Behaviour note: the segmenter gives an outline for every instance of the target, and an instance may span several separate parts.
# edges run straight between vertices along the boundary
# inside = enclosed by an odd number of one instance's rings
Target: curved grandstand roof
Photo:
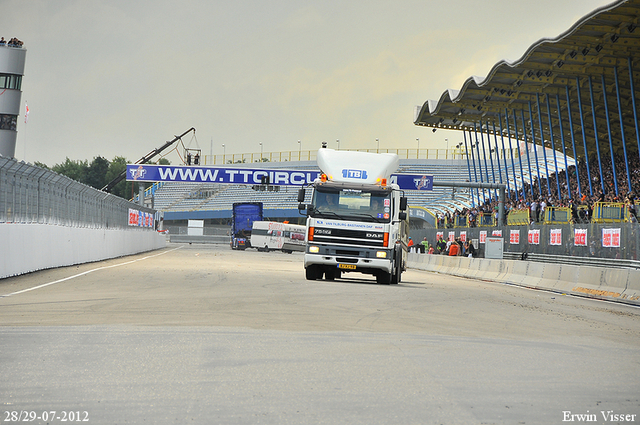
[[[427,101],[416,114],[414,124],[428,127],[467,130],[473,130],[481,123],[489,133],[501,131],[506,132],[505,113],[509,116],[512,135],[514,119],[518,126],[519,139],[523,137],[522,126],[524,121],[528,141],[533,136],[539,145],[541,140],[540,125],[544,140],[550,140],[549,127],[553,129],[553,137],[559,140],[561,134],[570,137],[569,112],[576,139],[582,140],[582,128],[584,127],[587,145],[593,147],[595,143],[594,120],[592,113],[595,109],[595,125],[599,140],[609,140],[609,130],[614,151],[622,153],[622,138],[636,142],[637,134],[633,93],[635,84],[640,84],[638,68],[638,53],[640,49],[640,30],[638,24],[640,13],[640,0],[620,0],[598,9],[580,20],[559,37],[552,39],[543,38],[531,46],[519,60],[514,62],[499,61],[485,78],[470,77],[459,90],[448,90],[436,101]],[[622,109],[622,126],[620,121],[619,109]],[[634,143],[630,143],[632,149],[637,150]]]

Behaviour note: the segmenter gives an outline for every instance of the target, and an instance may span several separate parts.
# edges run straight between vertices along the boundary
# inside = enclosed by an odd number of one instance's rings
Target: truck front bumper
[[[392,272],[393,251],[389,249],[384,249],[364,247],[344,247],[318,245],[308,245],[305,252],[304,261],[305,268],[311,265],[315,265],[332,268],[337,268],[345,272],[350,271],[369,273],[377,271]],[[318,253],[310,252],[311,247],[318,247]],[[380,258],[379,253],[385,253],[385,258]]]

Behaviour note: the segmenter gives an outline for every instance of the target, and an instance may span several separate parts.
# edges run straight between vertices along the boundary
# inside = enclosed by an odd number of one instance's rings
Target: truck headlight
[[[317,246],[310,246],[309,248],[309,252],[312,253],[319,253],[319,247]]]
[[[387,256],[387,252],[385,251],[377,251],[376,253],[376,257],[379,258],[386,258]]]

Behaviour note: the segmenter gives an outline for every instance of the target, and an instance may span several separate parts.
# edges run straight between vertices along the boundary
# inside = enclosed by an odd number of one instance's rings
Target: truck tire
[[[319,276],[318,270],[316,266],[310,266],[305,269],[305,276],[307,280],[316,280],[320,277]]]
[[[391,273],[383,272],[382,271],[377,274],[376,275],[376,282],[379,284],[388,285],[392,283],[392,275]]]
[[[400,283],[401,279],[402,267],[402,252],[398,250],[398,254],[396,254],[396,257],[394,261],[394,270],[393,270],[390,282],[392,284],[396,284]]]

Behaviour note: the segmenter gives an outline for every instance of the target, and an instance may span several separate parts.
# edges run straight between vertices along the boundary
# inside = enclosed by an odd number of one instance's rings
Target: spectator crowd
[[[618,194],[616,195],[613,170],[610,159],[599,164],[596,157],[589,162],[589,174],[585,162],[580,162],[578,166],[571,166],[566,170],[551,174],[548,179],[548,187],[546,178],[535,179],[533,185],[526,183],[515,192],[513,186],[506,197],[504,215],[505,225],[509,212],[530,210],[530,222],[543,222],[545,208],[551,207],[570,208],[573,223],[589,223],[593,217],[593,209],[596,203],[624,203],[628,211],[631,222],[637,222],[638,209],[636,205],[636,194],[640,192],[640,161],[638,157],[630,158],[628,162],[631,183],[629,188],[624,157],[618,156],[615,160]],[[464,217],[470,228],[481,224],[482,217],[493,216],[498,224],[498,199],[492,191],[483,204],[470,208],[438,214],[438,227],[453,227],[457,217]],[[602,180],[600,180],[600,164],[602,168]],[[578,176],[580,180],[580,192],[578,188]],[[560,198],[558,194],[558,186],[560,190]],[[567,187],[567,172],[569,184]]]
[[[7,42],[4,37],[0,37],[0,46],[16,47],[20,48],[23,46],[23,42],[20,40],[16,38],[12,38]]]

